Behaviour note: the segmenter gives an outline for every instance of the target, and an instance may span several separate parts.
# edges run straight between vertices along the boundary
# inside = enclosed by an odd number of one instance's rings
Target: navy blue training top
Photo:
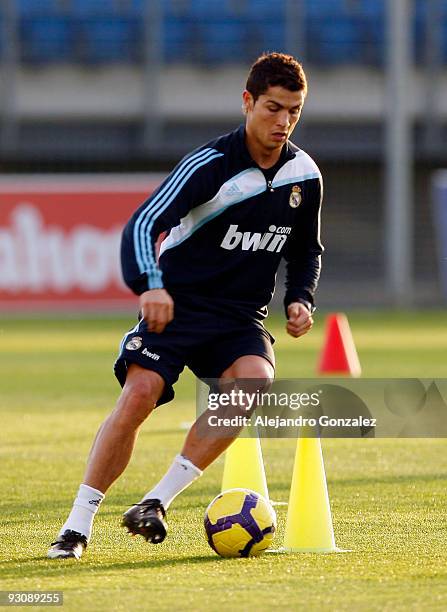
[[[285,306],[294,301],[313,303],[321,268],[320,213],[322,197],[322,179],[317,165],[307,154],[289,141],[284,145],[278,162],[268,170],[261,169],[251,157],[245,143],[245,127],[241,127],[200,147],[185,157],[150,197],[138,208],[124,228],[121,249],[122,270],[126,284],[137,294],[156,288],[164,288],[175,296],[185,294],[203,296],[205,300],[223,300],[228,308],[260,319],[264,318],[275,287],[276,273],[282,257],[286,259],[286,283]],[[168,233],[161,245],[158,263],[154,246],[163,231]]]

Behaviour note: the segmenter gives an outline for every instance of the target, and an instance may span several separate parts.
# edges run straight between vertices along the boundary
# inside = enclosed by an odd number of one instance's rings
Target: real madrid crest
[[[293,208],[297,208],[301,204],[302,200],[301,188],[297,185],[293,185],[289,200],[289,205]]]
[[[138,350],[142,345],[142,338],[137,336],[136,336],[129,340],[125,346],[126,350]]]

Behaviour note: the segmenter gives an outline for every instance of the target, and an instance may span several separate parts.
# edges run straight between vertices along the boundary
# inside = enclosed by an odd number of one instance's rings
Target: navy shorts
[[[157,372],[165,380],[165,388],[157,406],[167,402],[174,398],[173,386],[186,365],[199,379],[218,378],[238,358],[245,355],[258,355],[263,357],[275,368],[275,361],[273,347],[274,339],[259,320],[239,317],[237,313],[228,309],[220,302],[215,303],[198,298],[189,296],[180,298],[174,298],[174,318],[160,335],[148,330],[145,321],[140,319],[138,324],[125,335],[121,343],[119,355],[114,366],[115,374],[122,387],[124,386],[129,365],[135,363],[144,368]]]

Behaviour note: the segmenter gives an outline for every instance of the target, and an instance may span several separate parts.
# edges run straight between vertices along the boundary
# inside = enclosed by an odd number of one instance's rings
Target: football
[[[209,505],[205,514],[204,524],[209,544],[214,551],[223,557],[241,557],[258,556],[271,545],[276,531],[276,514],[269,501],[255,491],[242,488],[235,488],[220,493]]]

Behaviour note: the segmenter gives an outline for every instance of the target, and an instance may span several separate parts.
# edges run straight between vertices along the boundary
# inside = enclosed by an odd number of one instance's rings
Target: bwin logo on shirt
[[[220,246],[228,250],[234,250],[240,243],[242,250],[250,250],[254,251],[261,250],[265,250],[273,252],[280,252],[287,240],[288,235],[291,233],[291,227],[277,227],[273,225],[269,226],[268,231],[263,234],[259,233],[243,232],[237,231],[239,225],[230,225],[228,230]]]

